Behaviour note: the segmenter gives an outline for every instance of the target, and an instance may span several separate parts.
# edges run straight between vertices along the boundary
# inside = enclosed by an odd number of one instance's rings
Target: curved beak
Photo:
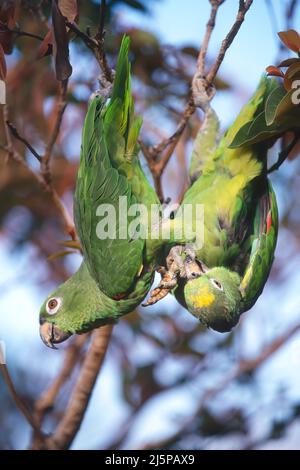
[[[45,322],[41,322],[40,331],[40,336],[45,345],[53,349],[57,349],[54,345],[62,342],[69,338],[71,335],[71,333],[67,333],[61,330],[55,325],[52,323],[44,321]]]

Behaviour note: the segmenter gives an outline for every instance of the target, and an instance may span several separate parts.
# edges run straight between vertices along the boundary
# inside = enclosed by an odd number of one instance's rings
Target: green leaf
[[[280,85],[271,92],[266,101],[265,110],[265,114],[266,124],[269,125],[273,124],[276,115],[276,111],[278,107],[278,104],[282,101],[283,97],[287,94],[286,90]]]
[[[245,124],[237,133],[229,147],[231,149],[240,147],[246,145],[252,145],[259,142],[272,137],[274,135],[278,134],[280,128],[277,125],[267,126],[265,118],[265,112],[263,111],[253,120]]]
[[[295,91],[296,90],[292,90],[285,94],[285,95],[279,103],[275,111],[273,119],[270,124],[274,124],[281,125],[284,123],[286,126],[289,121],[290,123],[290,127],[294,128],[294,126],[298,127],[297,120],[299,120],[299,106],[295,105],[292,100],[292,96]]]

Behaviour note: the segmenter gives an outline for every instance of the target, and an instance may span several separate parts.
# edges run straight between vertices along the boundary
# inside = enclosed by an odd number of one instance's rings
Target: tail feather
[[[124,156],[129,159],[136,154],[137,142],[138,137],[142,122],[141,117],[134,117],[134,103],[131,92],[131,80],[130,73],[131,69],[128,56],[129,52],[130,38],[124,35],[121,45],[116,69],[116,73],[112,93],[111,99],[105,111],[104,120],[104,129],[106,133],[108,149],[111,158],[117,166],[124,161]],[[123,148],[123,152],[116,150],[116,145],[120,149],[120,144]]]

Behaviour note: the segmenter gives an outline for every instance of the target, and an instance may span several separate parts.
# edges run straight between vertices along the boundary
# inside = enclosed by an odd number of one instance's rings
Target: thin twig
[[[177,143],[183,132],[185,128],[188,121],[194,112],[195,111],[195,107],[192,99],[190,99],[184,111],[181,119],[175,131],[171,136],[164,140],[160,143],[152,147],[150,147],[149,151],[153,159],[156,159],[158,155],[162,153],[168,146],[172,144]],[[163,157],[162,159],[164,163],[160,163],[160,160],[157,165],[161,168],[166,166],[170,157]]]
[[[0,364],[0,368],[5,382],[12,398],[16,406],[23,415],[34,431],[43,443],[45,437],[42,433],[37,422],[36,421],[21,398],[16,390],[10,375],[6,364]]]
[[[62,122],[64,112],[66,108],[67,104],[66,98],[68,82],[67,80],[60,83],[58,100],[56,117],[54,127],[52,132],[43,157],[41,163],[41,172],[45,180],[49,184],[51,184],[51,175],[50,166],[49,166],[52,153],[54,146],[59,134]]]
[[[49,193],[63,220],[67,233],[74,239],[76,239],[76,233],[73,220],[61,199],[52,185],[52,179],[49,164],[53,148],[59,132],[62,120],[62,118],[66,105],[65,101],[66,91],[66,84],[62,86],[57,111],[56,122],[52,133],[51,134],[44,156],[40,155],[33,147],[24,136],[22,136],[15,126],[11,122],[7,120],[7,108],[3,110],[6,126],[14,137],[25,145],[40,163],[41,170],[40,174],[32,170],[32,169],[13,146],[11,139],[7,139],[7,146],[0,145],[0,147],[7,151],[7,154],[17,162],[23,165],[39,183],[45,191]]]
[[[0,33],[5,32],[7,32],[15,34],[19,37],[23,36],[32,38],[36,39],[40,41],[43,41],[44,38],[40,36],[33,33],[26,32],[19,29],[13,29],[8,27],[7,25],[0,21]]]
[[[238,13],[234,24],[230,30],[226,37],[223,41],[218,55],[216,60],[206,77],[207,86],[210,86],[213,82],[222,63],[225,56],[226,52],[232,43],[238,32],[243,22],[244,22],[245,16],[252,4],[254,0],[248,0],[244,1],[240,0],[239,5]]]
[[[78,431],[90,400],[93,388],[95,384],[100,369],[103,363],[110,339],[113,327],[112,325],[107,325],[94,331],[92,335],[92,339],[90,347],[87,353],[81,369],[79,377],[73,391],[67,408],[63,417],[54,433],[47,441],[47,447],[50,449],[68,449],[72,443],[74,438]]]
[[[97,47],[97,43],[96,40],[83,32],[80,29],[75,22],[73,22],[69,21],[65,16],[65,23],[68,28],[75,33],[77,37],[79,37],[92,52],[94,52],[95,48]]]
[[[44,190],[50,194],[53,201],[60,214],[65,226],[67,233],[73,238],[71,239],[76,239],[76,234],[73,220],[64,204],[54,188],[45,182],[44,178],[38,173],[33,170],[27,163],[23,158],[14,148],[12,149],[7,146],[0,144],[0,148],[7,152],[10,157],[18,163],[21,164],[42,187]]]
[[[103,73],[105,80],[109,83],[113,83],[113,73],[111,69],[108,64],[105,53],[104,48],[104,42],[103,33],[101,37],[98,32],[95,37],[91,37],[80,30],[80,28],[74,22],[70,22],[66,17],[65,22],[67,27],[75,33],[85,44],[93,53],[95,56]]]
[[[7,119],[6,124],[7,126],[12,135],[18,140],[22,142],[30,151],[35,157],[39,162],[42,162],[42,158],[39,154],[32,146],[24,137],[20,135],[16,127],[8,120]]]
[[[213,30],[215,26],[216,17],[218,10],[220,6],[226,0],[215,1],[211,0],[210,2],[212,5],[210,16],[209,20],[207,24],[205,33],[200,50],[197,62],[197,67],[200,75],[205,76],[205,72],[206,58],[208,47]]]
[[[241,360],[238,365],[231,370],[216,386],[206,391],[199,401],[198,405],[192,415],[183,421],[179,429],[167,438],[160,441],[149,443],[142,447],[145,449],[154,449],[167,448],[170,443],[174,443],[182,436],[184,432],[188,431],[193,422],[199,415],[204,407],[206,406],[207,402],[223,391],[232,381],[236,380],[245,374],[249,374],[256,370],[261,366],[294,336],[300,329],[300,323],[292,327],[280,337],[276,339],[261,352],[256,358],[248,360]]]
[[[106,0],[101,0],[100,7],[100,18],[98,32],[100,37],[103,38],[104,36],[105,14],[106,16]]]
[[[219,53],[215,62],[206,76],[205,73],[205,64],[208,47],[214,27],[218,10],[225,0],[209,0],[211,4],[210,18],[206,26],[206,29],[198,57],[196,70],[192,80],[192,94],[184,110],[181,118],[174,133],[169,137],[163,140],[158,144],[148,148],[140,142],[141,148],[144,154],[153,177],[155,187],[161,201],[164,199],[160,179],[191,117],[194,113],[197,107],[202,108],[206,113],[208,105],[215,93],[214,82],[217,73],[224,59],[226,52],[232,43],[238,32],[245,18],[246,14],[254,0],[239,0],[239,7],[236,19],[231,29],[222,43]]]

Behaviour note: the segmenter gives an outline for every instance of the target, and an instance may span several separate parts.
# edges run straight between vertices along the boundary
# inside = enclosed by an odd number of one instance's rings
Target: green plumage
[[[83,250],[84,259],[79,271],[47,298],[40,311],[41,336],[48,345],[64,340],[66,335],[86,331],[102,324],[117,320],[120,316],[130,312],[144,299],[152,284],[154,273],[153,249],[150,241],[126,230],[136,216],[127,216],[127,210],[119,206],[119,197],[128,207],[141,202],[147,207],[159,203],[158,197],[146,179],[137,156],[138,150],[137,142],[142,120],[134,115],[134,106],[131,93],[130,68],[128,58],[129,38],[125,37],[122,41],[111,98],[108,100],[100,95],[93,98],[89,105],[83,129],[81,153],[74,203],[75,224]],[[99,238],[99,224],[105,214],[99,214],[99,207],[107,203],[116,216],[115,237]],[[49,308],[57,302],[59,307]],[[46,325],[48,336],[45,340]],[[125,219],[120,217],[125,214]]]
[[[137,156],[138,150],[137,141],[142,119],[134,117],[134,106],[131,94],[130,71],[128,56],[129,38],[124,38],[121,45],[111,99],[108,104],[101,95],[94,98],[89,106],[83,130],[81,158],[76,187],[74,209],[76,227],[83,247],[84,258],[91,275],[96,281],[100,289],[111,298],[119,298],[134,290],[134,283],[146,262],[146,240],[133,234],[129,234],[124,222],[129,226],[135,216],[120,219],[126,207],[142,202],[147,208],[159,202],[157,196],[144,175]],[[115,231],[115,238],[99,239],[99,226],[100,218],[97,212],[99,205],[110,204],[111,217],[116,220]],[[119,206],[121,197],[125,206]]]
[[[278,220],[276,200],[267,172],[267,151],[288,128],[289,118],[285,117],[282,125],[275,123],[270,131],[263,121],[263,134],[257,127],[265,118],[266,103],[277,87],[275,80],[262,79],[253,97],[242,110],[233,124],[220,140],[218,119],[212,109],[207,113],[204,126],[195,141],[190,168],[191,186],[183,197],[182,208],[204,205],[204,246],[195,245],[196,235],[187,236],[185,232],[179,236],[176,230],[182,223],[182,214],[172,219],[158,220],[155,227],[151,226],[151,207],[161,210],[158,198],[143,172],[138,157],[138,137],[142,120],[135,116],[130,79],[130,65],[128,59],[129,38],[122,40],[111,99],[98,94],[90,101],[83,129],[81,153],[74,203],[75,224],[83,252],[83,262],[78,271],[46,299],[40,310],[41,337],[48,346],[64,341],[71,334],[84,332],[113,321],[137,307],[150,290],[155,270],[160,263],[172,266],[175,261],[166,256],[173,245],[180,245],[184,267],[182,271],[174,271],[178,281],[174,291],[177,300],[203,323],[219,331],[229,331],[238,321],[240,315],[254,304],[262,291],[271,269],[277,240]],[[198,275],[189,277],[187,247],[193,249]],[[158,227],[171,230],[169,239],[162,234],[158,237],[156,231]],[[196,228],[196,219],[191,224],[194,233]],[[135,216],[142,214],[137,224]],[[135,206],[136,212],[127,211]],[[143,210],[136,207],[143,203]],[[139,235],[144,227],[144,235]]]
[[[211,270],[217,267],[225,268],[225,271],[217,272],[215,280],[223,287],[222,291],[211,282],[207,284],[207,279],[212,276],[212,270],[193,282],[194,289],[185,288],[184,294],[180,286],[175,293],[179,301],[185,305],[205,324],[221,331],[229,330],[238,320],[241,313],[253,305],[262,291],[269,274],[273,261],[278,229],[276,198],[267,177],[267,151],[272,142],[268,140],[254,145],[231,149],[230,145],[237,131],[246,123],[258,115],[264,109],[265,101],[275,85],[274,81],[263,77],[254,96],[243,109],[236,120],[212,153],[206,152],[198,164],[201,169],[200,174],[185,195],[182,204],[204,204],[204,243],[202,248],[196,250],[196,256]],[[232,281],[233,290],[226,289],[226,277],[231,273],[236,273],[240,282]],[[229,300],[236,290],[235,300],[230,307],[226,305],[226,295]],[[189,295],[194,299],[195,309]],[[217,123],[212,122],[213,131]],[[194,295],[197,289],[198,297]]]

